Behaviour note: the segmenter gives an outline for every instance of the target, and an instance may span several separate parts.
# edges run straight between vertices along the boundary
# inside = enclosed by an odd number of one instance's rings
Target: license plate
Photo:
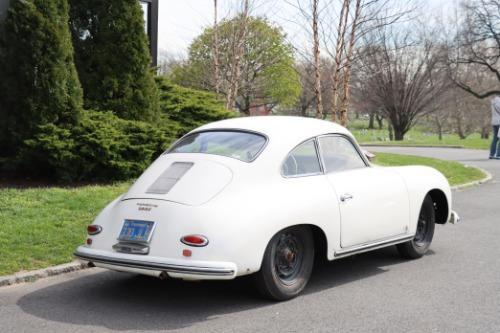
[[[132,220],[125,220],[119,236],[118,240],[122,241],[137,242],[146,243],[150,240],[154,226],[154,222],[150,221]]]

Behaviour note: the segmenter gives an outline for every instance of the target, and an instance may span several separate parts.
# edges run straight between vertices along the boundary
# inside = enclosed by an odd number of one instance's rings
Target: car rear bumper
[[[116,253],[92,249],[82,246],[75,251],[74,255],[81,260],[95,265],[100,267],[137,273],[143,273],[149,275],[160,276],[165,273],[174,278],[201,280],[226,279],[232,279],[236,277],[237,269],[235,264],[224,262],[212,262],[171,260],[164,258],[133,255]]]

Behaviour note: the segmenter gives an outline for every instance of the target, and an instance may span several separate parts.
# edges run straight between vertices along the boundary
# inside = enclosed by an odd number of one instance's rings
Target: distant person
[[[489,159],[500,159],[500,147],[499,140],[500,118],[500,95],[497,94],[491,101],[492,120],[491,121],[493,128],[493,136],[491,145],[490,150],[490,154]]]

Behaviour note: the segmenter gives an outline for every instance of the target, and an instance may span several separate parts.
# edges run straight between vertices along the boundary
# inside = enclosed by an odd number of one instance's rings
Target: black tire
[[[433,238],[435,226],[435,207],[431,198],[428,194],[424,200],[420,211],[415,238],[408,242],[396,245],[401,256],[408,259],[416,259],[422,257],[428,250],[431,244]]]
[[[256,273],[255,278],[256,286],[263,296],[272,300],[279,301],[287,300],[296,297],[305,287],[310,277],[313,266],[314,258],[314,242],[312,233],[309,227],[305,226],[297,226],[285,229],[277,233],[270,241],[267,246],[260,271]]]

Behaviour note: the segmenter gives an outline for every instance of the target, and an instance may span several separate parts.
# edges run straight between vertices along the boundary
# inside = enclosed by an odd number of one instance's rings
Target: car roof
[[[336,133],[347,135],[353,137],[351,133],[345,128],[333,122],[313,118],[286,116],[254,116],[252,117],[242,117],[229,119],[215,122],[204,125],[194,130],[194,132],[208,130],[223,129],[227,130],[231,129],[251,131],[261,133],[274,140],[283,141],[297,144],[309,138],[314,137],[319,135]]]

